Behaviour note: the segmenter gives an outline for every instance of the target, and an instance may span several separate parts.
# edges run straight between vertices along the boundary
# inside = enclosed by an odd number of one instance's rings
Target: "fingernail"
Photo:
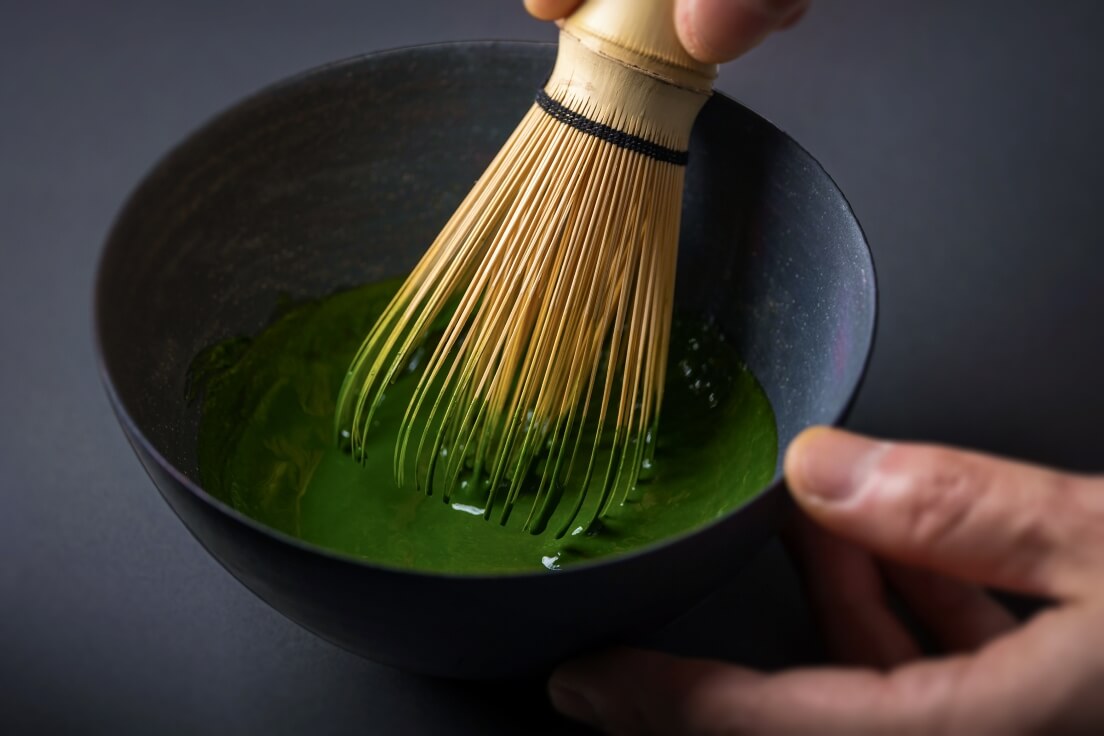
[[[579,721],[596,728],[601,727],[597,712],[592,704],[583,694],[572,688],[554,682],[549,685],[549,696],[554,708],[562,714],[574,720]]]
[[[888,444],[843,431],[824,427],[815,427],[801,433],[791,444],[786,454],[784,464],[786,477],[792,491],[815,502],[839,503],[851,498],[862,485],[862,480],[876,461],[888,448]]]

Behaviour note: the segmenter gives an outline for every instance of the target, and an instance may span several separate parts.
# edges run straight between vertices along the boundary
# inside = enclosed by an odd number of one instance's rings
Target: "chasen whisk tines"
[[[402,286],[352,362],[339,399],[336,426],[356,457],[372,436],[372,416],[389,387],[424,340],[433,339],[431,353],[399,430],[395,452],[396,479],[449,501],[458,490],[478,496],[485,516],[505,523],[520,507],[527,530],[537,534],[552,524],[560,536],[579,522],[584,528],[626,498],[653,449],[663,389],[670,328],[686,148],[693,120],[709,92],[710,69],[690,60],[673,39],[670,1],[589,0],[564,27],[555,71],[524,118]]]

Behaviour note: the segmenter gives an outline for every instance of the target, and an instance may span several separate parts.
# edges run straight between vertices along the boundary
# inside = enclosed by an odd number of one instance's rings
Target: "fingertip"
[[[547,693],[552,706],[563,716],[578,721],[598,730],[602,730],[618,720],[619,697],[614,690],[623,677],[619,673],[632,672],[640,668],[633,661],[643,654],[633,650],[615,649],[576,658],[560,664],[553,672],[547,684]]]
[[[595,728],[599,728],[601,724],[597,711],[593,703],[582,692],[556,680],[554,674],[548,685],[548,694],[550,702],[557,712],[566,717],[583,723]]]
[[[603,726],[599,706],[603,693],[603,686],[608,680],[607,673],[612,666],[615,672],[621,657],[619,651],[607,651],[576,658],[560,664],[553,672],[548,681],[547,690],[551,704],[562,715],[599,729]]]
[[[692,57],[706,63],[716,63],[703,60],[704,51],[701,46],[695,25],[695,19],[697,12],[697,0],[683,0],[675,5],[675,21],[676,33],[681,44]]]
[[[580,0],[524,0],[525,9],[535,18],[545,21],[557,21],[566,17],[572,13],[582,1]]]
[[[783,471],[787,482],[791,490],[801,494],[807,487],[805,465],[811,447],[815,445],[819,436],[832,430],[829,426],[818,425],[804,429],[791,441],[785,452],[783,462]]]
[[[683,0],[676,5],[676,32],[683,46],[691,56],[703,63],[717,64],[729,61],[754,43],[748,39],[748,28],[746,23],[740,22],[742,15],[740,9],[729,6],[714,7],[710,0]],[[728,16],[735,16],[740,19],[734,23]]]
[[[588,672],[591,668],[586,666],[590,658],[582,658],[569,660],[557,666],[549,677],[548,686],[549,690],[577,692],[586,681]]]
[[[676,30],[680,40],[690,55],[703,63],[721,63],[734,59],[752,48],[773,30],[784,27],[796,21],[808,4],[808,0],[681,0],[676,7]]]
[[[830,505],[837,505],[853,499],[863,489],[865,477],[891,445],[849,432],[825,426],[817,426],[804,431],[792,441],[786,453],[783,464],[787,483],[794,496],[807,510]]]

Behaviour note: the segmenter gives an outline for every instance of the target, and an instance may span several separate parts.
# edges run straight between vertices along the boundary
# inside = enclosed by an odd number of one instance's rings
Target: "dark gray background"
[[[519,1],[209,0],[17,3],[0,1],[0,395],[4,420],[0,434],[0,721],[52,730],[170,732],[479,733],[565,730],[544,708],[539,684],[523,684],[508,692],[417,678],[364,662],[315,639],[259,602],[206,555],[159,498],[118,431],[96,374],[90,330],[91,287],[98,251],[112,218],[133,185],[162,153],[208,117],[266,83],[328,60],[399,45],[479,38],[553,39],[552,29],[525,17]],[[849,197],[874,249],[881,291],[881,321],[875,357],[850,425],[874,433],[953,442],[1081,470],[1102,470],[1104,259],[1100,246],[1104,117],[1104,2],[821,0],[801,25],[724,69],[718,86],[782,126],[818,157]],[[664,638],[680,647],[773,665],[817,656],[796,586],[775,546],[752,561],[745,575]]]

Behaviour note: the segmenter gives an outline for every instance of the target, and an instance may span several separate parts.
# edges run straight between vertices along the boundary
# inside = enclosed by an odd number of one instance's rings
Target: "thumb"
[[[1104,559],[1104,488],[1099,480],[940,447],[880,442],[838,430],[815,428],[798,435],[787,452],[784,465],[787,481],[796,500],[816,522],[837,534],[890,559],[999,588],[1053,597],[1076,598],[1094,591],[1093,574]]]
[[[676,28],[681,41],[689,53],[700,61],[711,63],[722,63],[735,58],[753,47],[772,31],[787,27],[797,21],[809,5],[809,0],[680,0],[676,5]]]

